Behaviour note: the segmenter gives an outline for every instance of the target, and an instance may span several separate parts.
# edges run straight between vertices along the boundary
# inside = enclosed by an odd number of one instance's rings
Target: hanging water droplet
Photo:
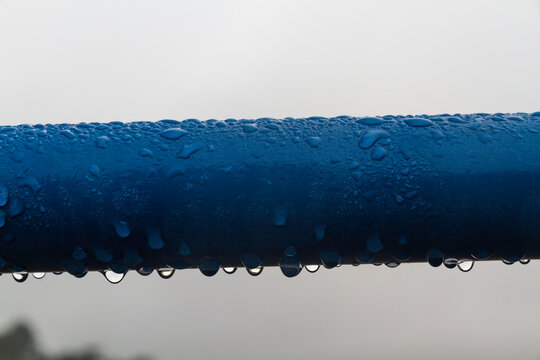
[[[33,277],[37,279],[42,279],[47,274],[44,272],[34,272],[36,273],[32,273]]]
[[[502,259],[502,262],[507,265],[513,265],[514,263],[513,261],[505,260],[507,259]]]
[[[140,268],[136,270],[138,274],[142,275],[143,276],[147,276],[151,274],[151,273],[155,270],[151,268]]]
[[[320,265],[316,264],[318,265],[305,265],[306,270],[311,273],[314,273],[318,271],[320,267]]]
[[[296,257],[283,257],[278,263],[282,272],[285,276],[290,278],[296,276],[301,272],[302,268],[299,261]]]
[[[232,274],[236,272],[237,268],[235,267],[224,267],[222,268],[224,272],[228,274]]]
[[[121,282],[126,274],[122,274],[124,273],[119,274],[111,270],[107,270],[103,272],[103,274],[108,281],[113,284],[117,284]]]
[[[356,258],[359,262],[364,263],[368,263],[372,261],[373,257],[372,253],[368,250],[366,249],[362,249],[364,250],[359,250],[356,254]]]
[[[210,277],[215,275],[219,270],[220,266],[219,262],[218,262],[214,260],[204,260],[206,261],[202,261],[199,265],[199,269],[205,276]]]
[[[428,251],[427,256],[428,263],[433,267],[437,267],[441,265],[443,263],[444,255],[440,250],[433,248]]]
[[[341,260],[341,257],[338,251],[334,250],[320,250],[319,252],[319,256],[324,266],[329,269],[333,268],[339,265]]]
[[[242,262],[246,268],[248,268],[252,269],[257,267],[261,265],[262,264],[262,260],[259,256],[258,254],[252,253],[246,253],[241,256],[241,258]]]
[[[25,281],[26,281],[27,277],[28,277],[28,273],[13,273],[12,275],[15,280],[16,281],[21,283]]]
[[[468,259],[466,260],[460,260],[458,263],[458,268],[463,272],[468,272],[472,269],[474,265],[474,261],[472,260],[468,260]]]
[[[259,267],[251,269],[247,268],[246,269],[249,274],[253,276],[257,276],[261,274],[263,270],[263,266],[259,266]]]
[[[385,263],[386,266],[390,268],[395,268],[399,266],[401,264],[398,262],[389,262]]]
[[[168,279],[172,277],[174,275],[175,271],[175,269],[169,268],[161,268],[163,269],[158,269],[157,271],[160,277],[164,279]]]
[[[518,261],[520,262],[520,263],[525,265],[529,263],[530,261],[530,259],[522,259]]]
[[[451,269],[455,268],[458,264],[458,259],[454,258],[445,258],[443,261],[444,265],[448,268]]]
[[[53,272],[54,275],[61,275],[64,273],[60,271],[56,271],[58,272]]]

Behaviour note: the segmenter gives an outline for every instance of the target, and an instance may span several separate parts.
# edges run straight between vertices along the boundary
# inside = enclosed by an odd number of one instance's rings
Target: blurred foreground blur
[[[25,323],[18,323],[0,335],[0,359],[4,360],[119,360],[121,359],[108,357],[99,353],[95,348],[88,348],[77,352],[73,351],[51,356],[42,353],[35,338],[31,328]],[[143,356],[129,359],[132,360],[150,360],[150,357]]]

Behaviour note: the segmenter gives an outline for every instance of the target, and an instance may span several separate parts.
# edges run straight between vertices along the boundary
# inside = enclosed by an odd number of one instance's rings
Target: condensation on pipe
[[[141,274],[162,268],[164,277],[174,269],[198,267],[205,275],[213,275],[222,267],[231,273],[235,267],[247,267],[254,276],[265,266],[280,266],[286,276],[295,276],[304,266],[310,271],[320,264],[330,268],[341,264],[427,262],[434,266],[468,260],[503,260],[510,262],[540,257],[540,112],[535,113],[358,117],[351,116],[244,120],[163,120],[155,122],[24,125],[0,127],[0,271],[17,273],[66,271],[79,277],[92,270],[110,270],[120,274],[137,268]]]

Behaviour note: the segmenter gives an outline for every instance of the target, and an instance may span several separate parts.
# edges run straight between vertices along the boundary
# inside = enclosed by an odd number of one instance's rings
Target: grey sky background
[[[307,116],[540,111],[540,2],[531,0],[379,1],[134,1],[0,1],[0,124],[125,121],[196,118],[207,119]],[[8,276],[0,277],[0,330],[18,319],[27,319],[35,326],[42,346],[50,352],[98,343],[107,353],[122,355],[148,353],[159,359],[198,358],[291,358],[314,359],[370,357],[540,359],[540,262],[527,265],[506,266],[500,263],[479,263],[469,274],[421,265],[403,265],[395,269],[371,266],[345,267],[287,279],[276,269],[267,269],[256,279],[241,271],[230,277],[222,273],[209,280],[197,271],[180,271],[171,280],[129,274],[122,283],[113,287],[98,273],[80,279],[52,276],[18,285]]]

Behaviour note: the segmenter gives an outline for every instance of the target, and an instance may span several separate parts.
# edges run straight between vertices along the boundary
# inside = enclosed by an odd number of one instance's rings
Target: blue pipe
[[[295,276],[304,266],[374,263],[429,262],[432,266],[449,265],[463,259],[516,261],[540,257],[540,113],[354,117],[282,119],[184,121],[166,120],[152,122],[0,126],[0,272],[67,272],[80,277],[88,271],[111,270],[119,274],[135,268],[144,275],[153,269],[198,267],[205,275],[213,275],[221,268],[247,267],[256,276],[262,266],[280,266],[286,276]]]

